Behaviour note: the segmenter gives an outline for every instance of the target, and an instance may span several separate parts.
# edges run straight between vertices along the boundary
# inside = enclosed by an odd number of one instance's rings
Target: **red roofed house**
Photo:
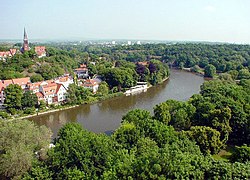
[[[58,103],[65,101],[66,99],[67,90],[63,84],[57,84],[57,86],[56,93],[55,93],[57,98],[57,102],[60,102]]]
[[[39,88],[42,82],[37,82],[33,83],[28,83],[27,86],[27,90],[32,91],[34,93],[35,93],[39,92]]]
[[[6,58],[9,58],[15,55],[17,51],[16,49],[11,49],[8,51],[1,51],[0,54],[0,60],[6,60]]]
[[[44,96],[41,92],[37,92],[35,93],[38,99],[38,101],[42,101],[40,100],[46,101],[44,98]]]
[[[99,83],[93,79],[88,79],[84,81],[82,85],[85,89],[86,88],[91,89],[93,93],[96,93],[98,89],[99,85]]]
[[[20,87],[24,90],[27,89],[27,84],[30,83],[30,78],[28,77],[24,77],[26,78],[22,78],[12,79],[13,83],[14,84],[18,84],[16,85],[22,86]]]
[[[56,83],[50,83],[46,85],[40,85],[40,89],[39,90],[44,96],[44,98],[47,103],[47,104],[51,104],[53,103],[53,99],[56,95],[57,85]]]
[[[68,75],[64,75],[66,76],[60,77],[54,81],[58,84],[63,84],[66,89],[68,90],[69,85],[74,83],[74,81],[72,77]]]
[[[88,78],[89,74],[88,76],[88,69],[86,65],[84,64],[83,64],[79,66],[81,67],[74,70],[74,71],[78,78]]]
[[[45,46],[35,46],[35,51],[38,57],[39,58],[47,56],[46,55],[46,50]]]
[[[21,86],[21,87],[24,91],[27,87],[27,84],[30,83],[30,78],[28,77],[24,78],[20,78],[8,80],[0,80],[0,103],[4,103],[5,96],[4,91],[4,89],[11,84],[16,84],[20,86]]]

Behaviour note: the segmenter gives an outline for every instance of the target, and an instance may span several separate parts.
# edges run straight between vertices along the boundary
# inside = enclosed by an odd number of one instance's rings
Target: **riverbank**
[[[184,101],[188,100],[193,94],[199,93],[200,89],[200,85],[204,82],[203,78],[192,73],[187,72],[178,70],[170,69],[171,74],[168,81],[166,77],[164,82],[158,85],[148,88],[146,92],[140,93],[134,95],[128,96],[123,95],[116,98],[112,98],[101,102],[88,105],[81,106],[67,110],[60,111],[39,116],[35,116],[28,119],[40,126],[45,125],[51,128],[55,136],[61,127],[68,122],[77,122],[90,131],[97,133],[106,133],[118,128],[123,116],[133,109],[143,109],[147,110],[151,112],[155,105],[159,104],[169,99]]]
[[[41,112],[37,112],[33,114],[17,118],[18,119],[24,119],[29,118],[36,117],[47,114],[51,113],[65,110],[75,108],[83,105],[85,104],[81,104],[79,105],[71,105],[61,106],[58,108],[54,107],[57,109],[49,109]],[[85,103],[88,104],[92,104],[104,101],[105,100],[111,99],[116,97],[124,95],[125,94],[121,92],[119,93],[110,94],[110,95],[105,97],[101,97],[99,100],[91,102],[92,103]],[[163,79],[161,83],[158,84],[161,84],[168,80],[169,78],[169,76],[164,79]],[[155,87],[151,85],[148,85],[147,89],[152,88],[150,87]],[[14,119],[12,118],[14,117],[10,118],[10,119]]]

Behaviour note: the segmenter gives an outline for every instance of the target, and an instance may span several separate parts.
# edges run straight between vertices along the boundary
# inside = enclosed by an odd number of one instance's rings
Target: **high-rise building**
[[[21,49],[21,52],[24,53],[26,51],[30,50],[28,40],[27,34],[25,29],[24,27],[24,32],[23,45]]]

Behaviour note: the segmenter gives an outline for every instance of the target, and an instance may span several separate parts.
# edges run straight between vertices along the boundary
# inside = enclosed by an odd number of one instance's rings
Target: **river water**
[[[193,94],[199,93],[200,86],[204,81],[203,77],[188,72],[177,70],[171,69],[171,74],[169,79],[163,83],[154,87],[149,88],[146,92],[134,95],[117,97],[112,99],[107,100],[94,104],[88,105],[84,105],[74,108],[33,117],[28,119],[33,121],[39,125],[45,125],[50,128],[53,132],[55,136],[60,128],[67,122],[77,122],[83,125],[83,127],[93,132],[99,133],[102,132],[108,133],[113,130],[117,129],[120,125],[121,119],[128,111],[136,108],[148,110],[152,112],[155,105],[165,101],[169,99],[173,99],[177,100],[184,101],[188,100]]]

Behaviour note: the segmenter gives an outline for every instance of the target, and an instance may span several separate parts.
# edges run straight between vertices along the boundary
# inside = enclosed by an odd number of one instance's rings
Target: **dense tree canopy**
[[[46,155],[46,150],[48,149],[51,136],[51,132],[47,128],[43,126],[39,127],[35,126],[31,121],[25,120],[14,120],[10,121],[0,121],[0,177],[6,177],[10,178],[19,177],[31,168],[33,160],[35,160],[35,152]]]

